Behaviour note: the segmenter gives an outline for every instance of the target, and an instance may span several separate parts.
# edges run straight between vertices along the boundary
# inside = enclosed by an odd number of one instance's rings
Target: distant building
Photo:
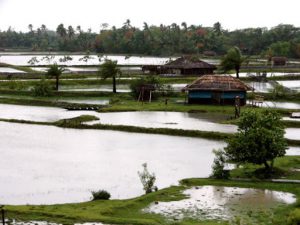
[[[272,66],[285,66],[287,63],[287,58],[285,57],[272,57],[271,60]]]
[[[188,92],[188,103],[192,104],[196,103],[201,104],[225,104],[234,105],[236,97],[238,96],[240,100],[240,105],[245,105],[246,101],[247,91],[251,90],[253,89],[238,79],[233,77],[229,75],[204,75],[196,80],[191,84],[188,85],[182,90]]]
[[[212,65],[197,58],[199,57],[186,56],[185,57],[181,57],[175,60],[160,66],[152,65],[146,65],[142,67],[142,70],[151,74],[168,74],[187,75],[196,75],[213,74],[215,69],[216,69],[216,66]]]
[[[211,57],[217,56],[217,53],[214,51],[204,51],[203,54],[204,56]]]

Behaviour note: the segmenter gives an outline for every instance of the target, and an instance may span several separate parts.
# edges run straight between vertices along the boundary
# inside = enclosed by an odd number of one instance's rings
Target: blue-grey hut
[[[187,92],[188,96],[188,103],[192,104],[196,103],[197,104],[225,104],[234,105],[236,97],[238,96],[240,100],[240,105],[246,105],[246,99],[247,91],[252,90],[252,88],[241,81],[240,80],[229,75],[204,75],[196,80],[191,84],[188,85],[182,90]]]

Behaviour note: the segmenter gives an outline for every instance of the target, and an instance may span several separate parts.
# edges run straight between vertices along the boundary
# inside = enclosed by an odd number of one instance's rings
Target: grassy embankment
[[[102,124],[100,123],[92,125],[89,125],[82,123],[90,121],[97,120],[97,117],[86,115],[81,116],[69,119],[64,119],[59,121],[53,122],[39,122],[22,120],[12,119],[0,119],[0,121],[6,122],[28,124],[47,125],[56,126],[64,128],[85,129],[110,130],[129,132],[137,133],[156,134],[178,136],[187,137],[204,138],[214,140],[218,140],[223,141],[232,136],[233,134],[228,133],[216,132],[212,131],[192,130],[177,129],[167,128],[150,128],[133,126],[123,125],[118,125]],[[300,146],[300,140],[293,140],[287,139],[287,143],[291,146]]]
[[[37,206],[4,206],[8,217],[23,220],[43,220],[67,224],[71,224],[77,222],[92,222],[99,221],[107,223],[120,224],[147,224],[151,225],[162,224],[179,224],[183,225],[204,224],[229,224],[224,221],[199,221],[191,219],[187,219],[180,221],[173,221],[167,220],[159,215],[143,213],[141,210],[150,204],[157,201],[172,201],[179,200],[184,198],[181,191],[191,186],[208,185],[225,186],[258,188],[289,192],[294,193],[298,199],[298,203],[287,206],[281,206],[277,208],[272,208],[270,212],[263,211],[256,213],[251,213],[251,220],[259,221],[259,224],[270,224],[270,217],[273,224],[287,224],[289,220],[294,225],[300,221],[299,208],[300,188],[299,184],[285,183],[275,183],[257,180],[253,175],[258,166],[248,165],[231,172],[233,178],[250,178],[254,178],[256,182],[246,181],[229,181],[206,179],[187,179],[183,181],[181,186],[167,188],[151,194],[132,199],[124,200],[95,201],[82,203],[72,204],[53,205],[47,206],[43,205]],[[300,156],[286,156],[276,160],[274,165],[282,172],[278,178],[285,176],[285,179],[300,179],[300,172],[295,170],[300,168]],[[65,127],[71,127],[82,126],[81,122],[91,121],[97,119],[95,116],[81,116],[81,117],[59,121],[54,123],[39,123],[46,125],[54,125]],[[241,214],[241,218],[250,216]]]
[[[288,183],[284,184],[261,181],[257,182],[234,181],[226,180],[200,179],[186,179],[182,181],[180,186],[175,186],[160,190],[160,191],[132,199],[124,200],[101,200],[81,203],[54,205],[41,205],[35,206],[31,205],[21,206],[5,206],[8,217],[20,220],[40,220],[70,224],[77,222],[94,222],[99,221],[112,224],[129,224],[150,225],[167,224],[186,225],[203,224],[214,225],[218,224],[225,225],[229,225],[226,221],[186,219],[182,220],[168,220],[160,215],[145,213],[141,211],[145,207],[154,202],[176,201],[185,198],[182,194],[182,190],[195,186],[209,185],[237,187],[265,189],[288,192],[295,194],[298,199],[297,204],[288,205],[284,205],[273,208],[269,211],[260,211],[256,213],[250,212],[245,215],[239,215],[239,219],[247,218],[253,221],[257,221],[257,224],[271,224],[275,225],[284,224],[289,224],[296,225],[299,220],[299,211],[300,185]],[[238,223],[230,223],[233,224],[240,224]]]

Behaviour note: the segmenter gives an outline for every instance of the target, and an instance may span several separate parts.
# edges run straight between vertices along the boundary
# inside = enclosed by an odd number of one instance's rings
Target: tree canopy
[[[104,63],[100,65],[98,73],[102,78],[103,79],[112,78],[113,82],[113,93],[116,93],[116,76],[120,75],[121,73],[120,69],[117,66],[117,61],[114,61],[106,59]]]
[[[263,111],[253,110],[248,110],[243,113],[238,122],[238,133],[234,135],[234,137],[228,140],[228,146],[224,148],[226,155],[230,161],[241,163],[251,163],[255,164],[264,165],[267,171],[271,170],[273,166],[273,162],[276,157],[284,156],[287,148],[287,144],[284,135],[285,131],[279,114],[273,111],[267,110]]]
[[[102,24],[100,32],[95,33],[90,30],[84,31],[79,25],[75,28],[60,23],[55,31],[49,30],[44,24],[39,27],[34,27],[31,23],[28,27],[28,32],[16,32],[11,27],[5,31],[0,31],[0,48],[29,48],[33,50],[80,51],[96,51],[100,53],[129,54],[163,55],[186,54],[193,54],[209,52],[214,52],[219,55],[223,55],[233,46],[237,46],[244,55],[260,55],[264,56],[267,51],[272,51],[275,56],[282,56],[300,58],[300,28],[287,24],[281,24],[270,29],[264,28],[250,28],[230,31],[226,30],[222,27],[221,23],[217,22],[210,27],[206,27],[199,25],[188,25],[185,21],[180,24],[173,23],[169,25],[162,24],[158,26],[144,24],[143,28],[135,27],[127,20],[124,25],[118,28],[114,26],[111,27],[107,24]]]
[[[50,66],[46,73],[46,76],[53,77],[55,77],[56,81],[56,85],[55,88],[58,92],[59,86],[59,80],[60,76],[64,70],[64,68],[60,67],[55,63],[51,65]]]
[[[233,69],[236,71],[236,77],[239,78],[239,74],[240,68],[242,64],[246,59],[246,58],[242,56],[240,49],[238,47],[234,47],[230,49],[229,49],[227,53],[223,58],[220,65],[222,69],[226,72]]]

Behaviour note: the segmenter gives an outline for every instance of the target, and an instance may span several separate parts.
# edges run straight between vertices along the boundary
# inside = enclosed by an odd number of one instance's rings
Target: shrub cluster
[[[48,81],[44,80],[46,79],[41,79],[40,81],[35,84],[31,91],[32,91],[33,95],[35,96],[44,97],[48,97],[52,95],[52,90],[51,86]]]
[[[92,196],[92,201],[99,200],[109,200],[111,196],[110,193],[105,190],[100,190],[96,191],[93,191],[91,192]]]

